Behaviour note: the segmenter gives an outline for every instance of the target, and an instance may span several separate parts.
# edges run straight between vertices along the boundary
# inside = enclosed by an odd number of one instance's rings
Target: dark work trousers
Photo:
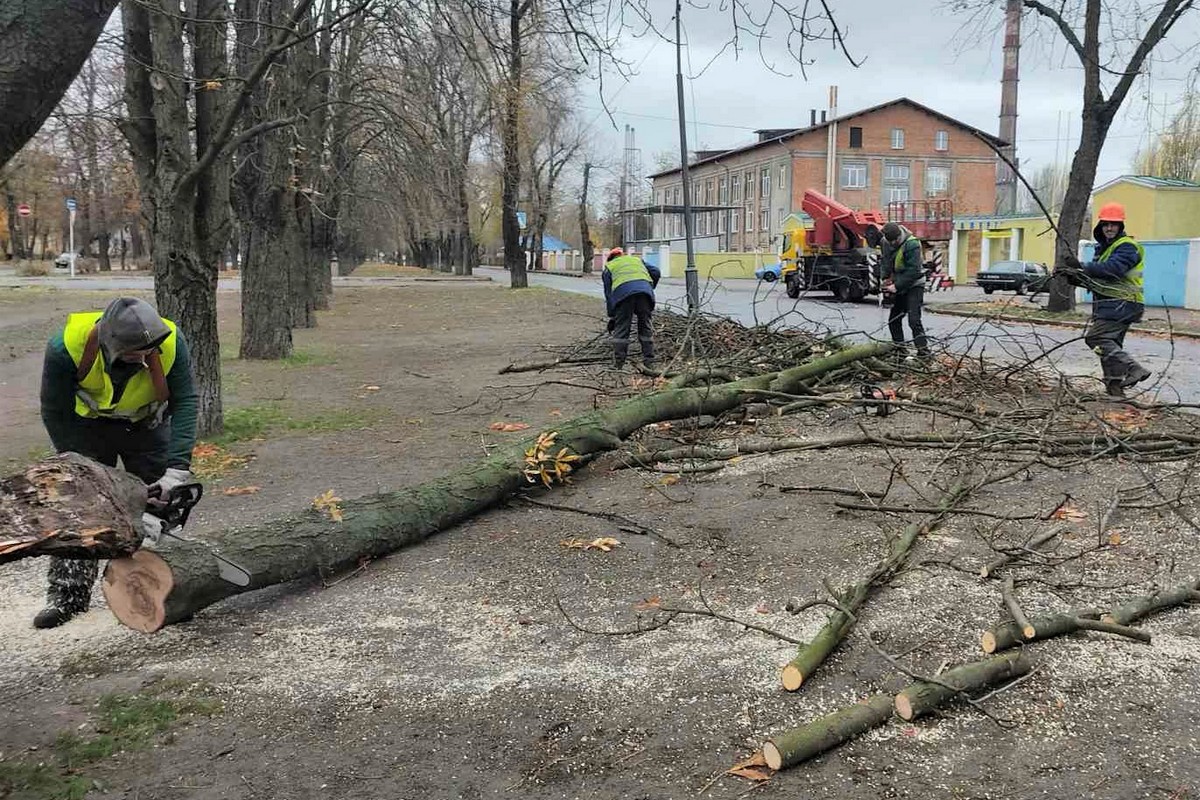
[[[612,343],[614,348],[614,363],[619,368],[623,365],[628,355],[629,346],[631,342],[630,336],[633,318],[637,318],[638,339],[640,344],[643,363],[649,366],[654,362],[654,349],[652,325],[653,300],[650,296],[642,292],[638,292],[620,301],[614,309],[614,322]]]
[[[167,421],[153,428],[145,425],[79,417],[74,422],[78,427],[72,436],[75,452],[114,468],[119,458],[124,469],[147,483],[157,481],[165,472],[171,425]],[[89,607],[92,589],[98,575],[99,561],[92,559],[66,559],[51,557],[49,565],[47,599],[49,605],[71,612],[82,612]]]
[[[1125,336],[1131,324],[1137,320],[1132,318],[1119,320],[1097,318],[1092,316],[1085,334],[1085,342],[1099,357],[1106,385],[1115,382],[1120,382],[1132,368],[1141,366],[1123,349]]]
[[[903,321],[906,315],[918,355],[928,355],[928,344],[922,320],[923,297],[925,288],[923,284],[918,284],[895,294],[888,321],[891,336],[894,343],[903,345],[904,339]]]

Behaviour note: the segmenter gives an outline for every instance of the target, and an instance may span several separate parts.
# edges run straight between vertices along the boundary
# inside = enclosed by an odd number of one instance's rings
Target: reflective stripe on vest
[[[102,357],[96,357],[88,374],[79,381],[76,395],[75,412],[80,416],[124,419],[138,421],[156,414],[164,404],[157,402],[155,387],[148,369],[141,369],[129,379],[119,400],[113,404],[114,388]],[[97,311],[70,314],[63,332],[64,345],[77,368],[81,363],[89,334],[104,312]],[[162,319],[171,332],[159,346],[161,364],[164,375],[170,371],[176,356],[176,326],[172,321]]]
[[[610,272],[612,279],[611,285],[614,290],[624,283],[636,280],[653,281],[647,268],[640,258],[630,255],[623,255],[606,263],[605,268]]]
[[[1111,243],[1101,254],[1097,260],[1103,262],[1110,258],[1117,247],[1123,244],[1132,244],[1137,250],[1139,257],[1138,262],[1119,279],[1113,280],[1103,280],[1091,279],[1104,294],[1123,300],[1144,303],[1144,262],[1145,254],[1144,247],[1132,237],[1122,236]]]

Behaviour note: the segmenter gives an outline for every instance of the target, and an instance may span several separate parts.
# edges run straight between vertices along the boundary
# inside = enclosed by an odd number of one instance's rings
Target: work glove
[[[150,502],[156,505],[165,505],[173,489],[181,485],[193,482],[193,475],[188,469],[168,468],[160,479],[148,487],[147,491]]]
[[[1070,269],[1075,270],[1082,270],[1082,265],[1079,259],[1073,255],[1066,255],[1063,260],[1064,265]]]

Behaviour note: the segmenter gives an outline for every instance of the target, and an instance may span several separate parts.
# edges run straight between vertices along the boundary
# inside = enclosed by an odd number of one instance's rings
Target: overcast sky
[[[853,56],[866,61],[856,69],[826,43],[810,45],[806,81],[775,45],[770,46],[781,70],[794,73],[790,78],[772,73],[749,47],[736,59],[727,51],[702,74],[697,74],[729,37],[729,14],[716,9],[723,0],[709,0],[709,10],[684,6],[684,38],[691,43],[684,57],[689,149],[718,148],[753,141],[755,128],[804,126],[808,123],[810,108],[825,108],[829,85],[838,85],[839,112],[843,114],[905,96],[988,132],[998,133],[1002,52],[1002,0],[986,26],[971,25],[969,15],[953,12],[943,0],[835,0],[831,3]],[[1057,161],[1068,164],[1078,140],[1082,75],[1073,53],[1068,52],[1056,33],[1027,12],[1023,19],[1017,138],[1018,156],[1027,177],[1039,166]],[[1200,40],[1200,10],[1178,25],[1158,52],[1150,78],[1138,80],[1111,131],[1100,162],[1097,184],[1130,171],[1135,154],[1178,108],[1188,67],[1196,65],[1197,55],[1181,52]],[[627,58],[640,65],[632,80],[608,79],[606,89],[618,126],[633,125],[645,173],[654,172],[654,153],[679,147],[676,117],[674,46],[651,36],[627,41]],[[619,158],[624,134],[604,116],[594,87],[581,98],[599,146]],[[663,7],[660,19],[669,26],[670,6]],[[764,0],[746,0],[764,7]]]

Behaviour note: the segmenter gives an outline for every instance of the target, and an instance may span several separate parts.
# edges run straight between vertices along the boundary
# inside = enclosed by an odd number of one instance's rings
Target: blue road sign
[[[518,223],[520,229],[524,230],[527,226],[527,217],[526,212],[522,212],[518,211],[516,215]]]
[[[67,198],[65,202],[66,202],[66,208],[70,211],[76,210],[76,200],[73,198]]]

